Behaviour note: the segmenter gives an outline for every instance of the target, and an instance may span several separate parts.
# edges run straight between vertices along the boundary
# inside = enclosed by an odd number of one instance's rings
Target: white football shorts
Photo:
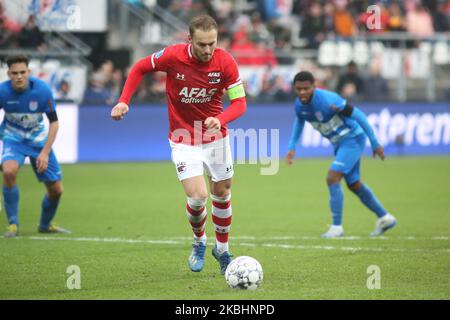
[[[177,174],[180,181],[197,176],[202,176],[206,170],[207,175],[211,177],[214,182],[230,179],[233,175],[233,167],[231,150],[228,136],[227,136],[219,140],[210,143],[199,145],[188,145],[180,143],[175,143],[169,140],[172,151],[171,157],[173,162],[175,165]]]

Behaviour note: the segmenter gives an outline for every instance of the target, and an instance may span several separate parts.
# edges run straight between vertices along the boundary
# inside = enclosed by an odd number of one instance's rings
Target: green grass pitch
[[[230,243],[233,256],[248,255],[260,260],[264,270],[264,279],[260,288],[254,292],[229,289],[208,246],[205,269],[200,274],[189,271],[187,260],[191,247],[191,231],[184,212],[185,198],[171,163],[80,164],[63,166],[65,192],[56,219],[57,224],[74,232],[70,235],[43,235],[37,233],[41,199],[45,189],[36,180],[29,165],[21,169],[18,180],[20,191],[20,237],[13,239],[0,238],[0,299],[339,299],[450,299],[450,157],[391,157],[384,162],[367,158],[362,160],[362,179],[371,187],[388,210],[398,218],[398,226],[381,237],[374,239],[368,236],[375,226],[375,216],[364,207],[355,196],[345,189],[344,222],[345,239],[319,239],[330,223],[325,177],[331,159],[297,159],[292,168],[281,163],[278,175],[262,176],[258,165],[236,165],[233,189],[233,221]],[[81,274],[81,289],[69,290],[67,268],[72,265],[79,266]],[[380,289],[368,289],[368,268],[373,264],[380,269]],[[207,231],[210,246],[215,240],[209,212]],[[2,211],[0,223],[2,230],[6,225],[5,215]]]

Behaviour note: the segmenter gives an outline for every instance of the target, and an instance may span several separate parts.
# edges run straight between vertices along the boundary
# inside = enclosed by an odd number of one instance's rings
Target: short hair
[[[218,30],[218,26],[216,21],[210,16],[205,14],[194,17],[190,22],[189,29],[189,31],[191,38],[194,34],[195,30],[209,31],[215,29],[213,30]]]
[[[294,84],[299,81],[308,81],[312,84],[316,83],[315,82],[315,79],[312,73],[308,71],[302,71],[298,73],[297,73],[294,78],[293,82]]]
[[[6,62],[9,69],[13,64],[20,63],[25,63],[28,68],[29,60],[29,59],[26,55],[20,54],[16,55],[10,56],[6,59]]]

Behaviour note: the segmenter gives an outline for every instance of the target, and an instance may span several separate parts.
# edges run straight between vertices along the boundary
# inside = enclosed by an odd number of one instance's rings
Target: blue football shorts
[[[360,159],[364,151],[366,144],[366,134],[361,134],[354,137],[345,138],[339,142],[338,146],[335,149],[335,159],[331,165],[329,169],[343,173],[345,178],[346,182],[350,185],[360,180]]]
[[[48,165],[47,170],[42,173],[37,172],[36,164],[36,160],[40,153],[43,147],[36,146],[32,146],[24,144],[9,140],[3,140],[2,162],[9,160],[14,160],[18,162],[19,166],[23,165],[26,157],[29,157],[33,169],[37,177],[40,182],[49,182],[60,181],[62,178],[62,172],[53,150],[51,152],[49,156]]]

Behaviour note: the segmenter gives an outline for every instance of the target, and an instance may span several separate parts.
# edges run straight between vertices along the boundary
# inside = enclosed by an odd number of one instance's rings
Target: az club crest
[[[186,163],[184,162],[179,162],[177,165],[177,169],[178,173],[182,173],[186,171]]]

